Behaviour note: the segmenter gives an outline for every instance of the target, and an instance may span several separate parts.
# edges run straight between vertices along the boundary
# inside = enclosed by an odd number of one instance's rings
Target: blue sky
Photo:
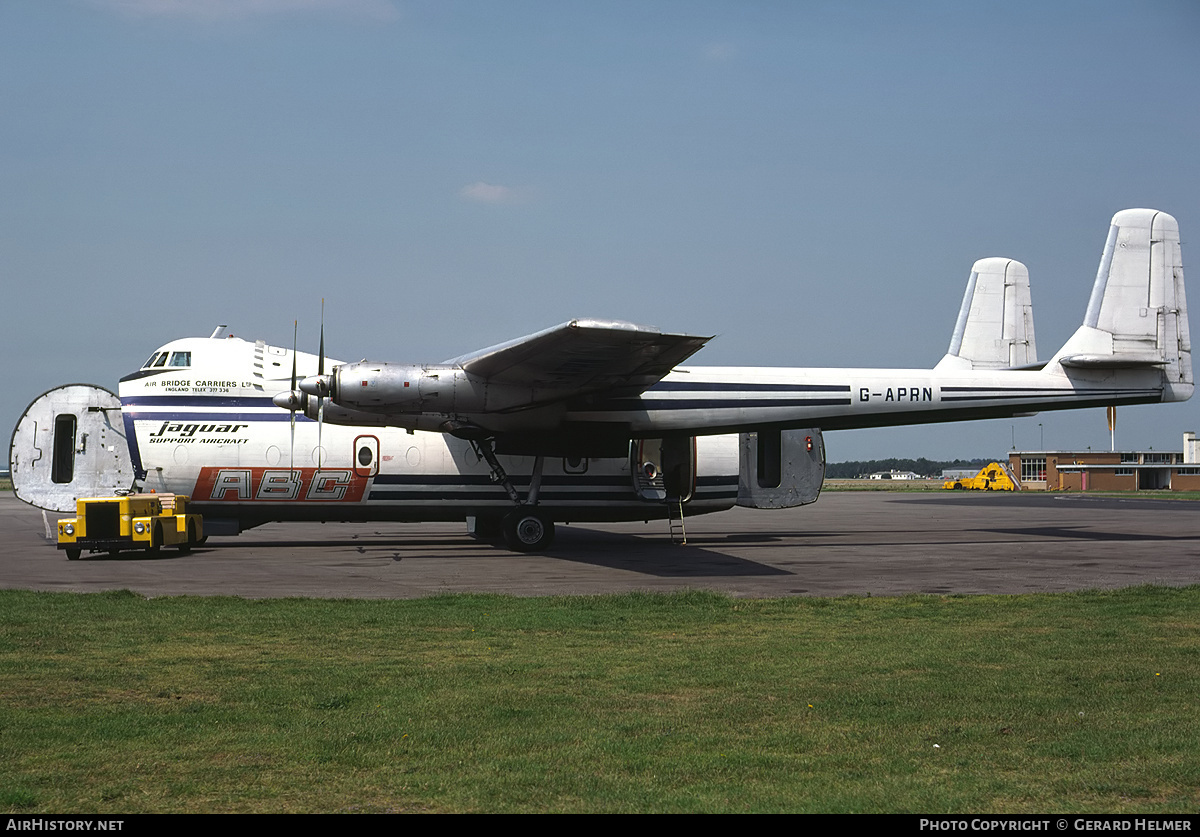
[[[330,354],[349,360],[438,361],[580,316],[624,319],[719,337],[694,358],[695,364],[928,367],[944,354],[972,261],[989,255],[1019,258],[1030,268],[1040,355],[1047,358],[1080,323],[1112,213],[1136,205],[1166,210],[1179,219],[1191,284],[1200,219],[1200,3],[1180,2],[452,2],[389,0],[8,0],[0,5],[0,278],[7,321],[0,343],[8,370],[0,423],[11,428],[26,405],[50,386],[82,380],[111,387],[162,343],[228,323],[237,335],[287,345],[298,317],[302,342],[315,351],[322,296]],[[827,434],[828,458],[997,456],[1010,448],[1108,446],[1102,409],[1011,420]],[[1118,447],[1180,449],[1183,430],[1199,430],[1197,403],[1120,410]]]

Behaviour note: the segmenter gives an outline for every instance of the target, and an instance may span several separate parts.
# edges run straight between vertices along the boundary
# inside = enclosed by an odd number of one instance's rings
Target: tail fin
[[[1036,364],[1036,347],[1028,271],[1022,262],[1003,258],[988,258],[977,261],[973,266],[948,351],[938,366],[977,369],[1026,368]]]
[[[1163,401],[1186,401],[1193,389],[1190,342],[1178,226],[1173,216],[1152,209],[1131,209],[1118,212],[1113,219],[1083,324],[1053,358],[1061,367],[1082,369],[1161,368],[1163,377]]]

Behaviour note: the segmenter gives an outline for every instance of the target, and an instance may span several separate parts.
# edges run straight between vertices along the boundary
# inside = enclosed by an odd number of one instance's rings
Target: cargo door
[[[63,513],[75,512],[75,500],[80,497],[108,496],[132,486],[134,474],[118,396],[106,389],[91,385],[73,384],[51,390],[35,399],[18,421],[11,440],[9,460],[14,491],[19,499],[43,509]]]
[[[822,487],[825,468],[823,439],[819,428],[788,430],[765,428],[756,432],[739,434],[740,452],[738,506],[762,509],[788,508],[815,502]]]

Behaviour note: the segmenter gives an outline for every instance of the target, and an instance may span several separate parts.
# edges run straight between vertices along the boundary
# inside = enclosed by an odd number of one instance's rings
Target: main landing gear
[[[553,521],[536,509],[529,507],[522,507],[508,514],[503,521],[503,535],[505,543],[511,550],[522,552],[534,552],[543,550],[552,543],[555,531]]]
[[[553,519],[537,508],[543,469],[543,456],[536,456],[528,493],[523,500],[500,463],[489,440],[471,441],[477,454],[487,461],[492,470],[492,480],[502,484],[516,508],[498,521],[493,518],[482,518],[476,522],[476,533],[485,537],[494,533],[499,522],[499,533],[510,550],[521,552],[534,552],[546,549],[553,542],[555,531]]]

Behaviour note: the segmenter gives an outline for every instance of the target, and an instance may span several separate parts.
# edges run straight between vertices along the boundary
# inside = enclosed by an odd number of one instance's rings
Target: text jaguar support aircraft
[[[550,543],[556,522],[669,518],[673,535],[681,532],[683,516],[742,506],[779,509],[815,501],[824,475],[823,430],[1004,417],[1049,410],[1187,400],[1194,388],[1178,227],[1173,216],[1134,208],[1114,215],[1082,326],[1049,361],[1037,362],[1027,270],[1011,259],[983,259],[973,267],[947,355],[931,370],[679,367],[711,338],[667,333],[630,323],[582,319],[438,364],[340,363],[318,355],[222,336],[177,340],[156,350],[140,370],[121,379],[119,398],[99,387],[75,385],[52,390],[34,401],[15,429],[9,458],[17,496],[50,511],[71,511],[76,497],[126,490],[186,493],[211,534],[231,534],[272,520],[465,520],[477,535],[502,535],[514,550],[538,550]]]

